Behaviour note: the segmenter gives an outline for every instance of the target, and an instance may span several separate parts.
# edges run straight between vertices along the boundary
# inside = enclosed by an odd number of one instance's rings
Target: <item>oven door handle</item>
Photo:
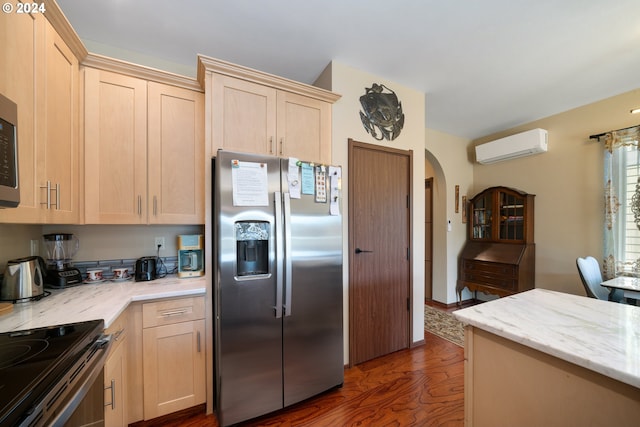
[[[62,408],[58,409],[56,416],[52,419],[47,419],[47,425],[63,426],[72,415],[89,391],[98,377],[103,371],[104,366],[108,352],[112,342],[112,335],[103,335],[94,342],[91,351],[93,354],[88,360],[86,369],[90,372],[84,373],[80,385],[73,385],[75,392],[64,400]],[[103,384],[99,385],[103,388]]]

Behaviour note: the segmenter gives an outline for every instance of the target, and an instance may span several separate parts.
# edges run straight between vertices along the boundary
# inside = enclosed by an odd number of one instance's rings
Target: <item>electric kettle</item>
[[[0,300],[17,302],[15,301],[35,298],[44,295],[44,277],[46,274],[46,268],[44,260],[40,257],[36,256],[31,256],[8,261],[5,269],[1,288],[0,289]]]

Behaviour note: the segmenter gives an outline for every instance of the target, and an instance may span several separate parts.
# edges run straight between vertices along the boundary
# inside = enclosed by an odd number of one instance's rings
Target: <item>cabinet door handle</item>
[[[270,138],[269,145],[270,143],[270,154],[274,154],[273,137],[272,135]]]
[[[111,384],[110,386],[105,388],[105,391],[109,389],[110,389],[111,393],[111,402],[104,405],[106,407],[111,406],[111,410],[115,410],[115,380],[113,379],[111,380]]]
[[[179,310],[167,311],[163,312],[160,314],[164,317],[168,317],[182,315],[187,313],[187,309],[177,309]]]
[[[42,202],[39,204],[43,205],[46,205],[46,209],[49,210],[51,206],[51,195],[50,197],[51,189],[51,183],[48,179],[47,182],[45,186],[40,186],[41,189],[46,189],[46,202]]]
[[[198,331],[197,334],[197,352],[200,353],[201,351],[201,340],[200,331]]]
[[[142,206],[142,204],[141,195],[138,195],[138,215],[141,216],[142,214],[142,210],[141,212]]]
[[[60,210],[60,184],[58,183],[56,183],[56,189],[55,187],[56,195],[56,202],[55,207],[56,205],[56,210]]]
[[[285,138],[281,138],[280,141],[280,155],[284,154],[283,153],[284,139]]]
[[[117,341],[124,332],[124,328],[122,329],[121,329],[114,334],[114,340]]]
[[[154,195],[153,200],[153,215],[156,216],[157,216],[157,196]]]

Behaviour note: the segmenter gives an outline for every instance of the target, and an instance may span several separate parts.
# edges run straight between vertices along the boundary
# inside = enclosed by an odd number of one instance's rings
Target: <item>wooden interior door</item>
[[[425,301],[433,299],[432,278],[432,266],[433,226],[433,178],[429,178],[425,180],[425,238],[424,242],[425,258]]]
[[[382,147],[349,140],[349,246],[350,362],[351,366],[410,346],[411,324],[411,255],[411,198],[412,152]]]

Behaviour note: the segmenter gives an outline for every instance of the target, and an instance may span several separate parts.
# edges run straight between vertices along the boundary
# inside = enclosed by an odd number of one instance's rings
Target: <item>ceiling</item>
[[[312,84],[331,60],[426,93],[426,127],[459,136],[474,139],[631,90],[640,88],[640,0],[481,0],[188,0],[174,1],[142,0],[58,0],[58,4],[90,51],[195,77],[196,54],[203,54],[302,82]]]

